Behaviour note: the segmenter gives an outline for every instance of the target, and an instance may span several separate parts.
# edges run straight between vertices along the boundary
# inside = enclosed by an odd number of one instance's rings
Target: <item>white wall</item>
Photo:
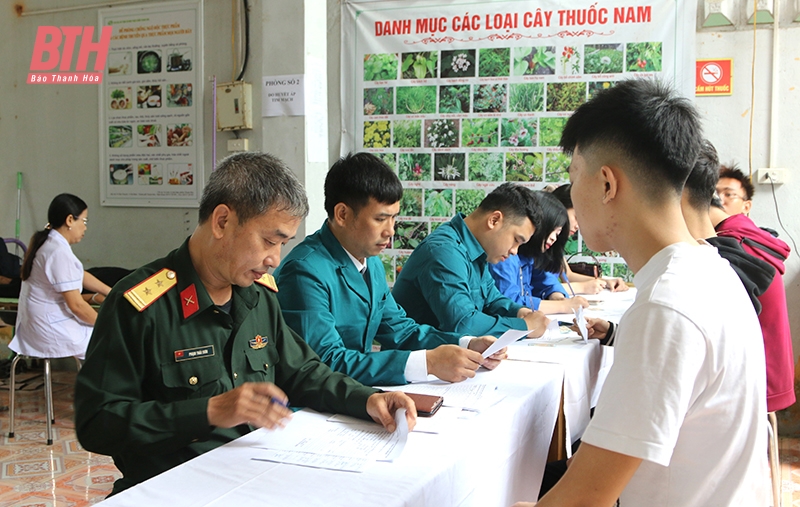
[[[45,225],[48,204],[60,192],[74,193],[86,201],[89,207],[90,222],[86,238],[73,249],[86,266],[113,265],[133,268],[163,255],[175,247],[195,228],[197,209],[101,207],[98,177],[98,140],[97,87],[90,85],[30,85],[26,82],[37,27],[41,25],[97,25],[97,9],[23,17],[17,16],[10,1],[0,2],[0,60],[3,70],[0,74],[0,237],[13,237],[17,203],[16,172],[23,171],[23,188],[20,238],[27,243],[33,232]],[[204,2],[205,76],[217,75],[220,82],[231,80],[232,66],[230,45],[231,2],[215,0]],[[262,46],[260,24],[262,3],[250,1],[253,6],[250,65],[244,79],[256,83],[260,83]],[[210,82],[204,78],[204,131],[206,178],[211,174],[212,109]],[[24,2],[30,9],[41,10],[66,6],[61,0],[42,0],[35,2]],[[256,120],[255,130],[246,134],[254,150],[261,147],[261,124]],[[219,133],[217,151],[218,159],[226,155],[226,142],[233,134]],[[68,4],[77,5],[98,2],[82,0]],[[253,110],[260,111],[260,94]]]
[[[722,162],[735,161],[747,173],[750,162],[750,120],[753,113],[753,133],[752,137],[753,171],[769,165],[770,136],[777,136],[774,166],[789,169],[788,183],[775,187],[775,195],[783,224],[794,239],[800,242],[800,201],[797,197],[800,185],[798,129],[800,110],[800,24],[790,22],[798,13],[789,11],[790,2],[783,2],[782,7],[787,10],[779,29],[779,50],[777,54],[777,95],[772,97],[772,80],[773,34],[771,25],[756,30],[755,101],[751,111],[751,75],[753,51],[753,27],[724,31],[700,31],[697,35],[697,58],[733,58],[733,95],[721,97],[698,97],[695,103],[703,116],[706,136],[716,146]],[[795,351],[795,363],[800,353],[800,252],[794,251],[787,263],[787,271],[784,277]],[[759,225],[777,230],[784,241],[793,246],[789,236],[780,228],[770,185],[757,185],[751,217]],[[771,103],[774,99],[778,105],[776,132],[770,132]]]

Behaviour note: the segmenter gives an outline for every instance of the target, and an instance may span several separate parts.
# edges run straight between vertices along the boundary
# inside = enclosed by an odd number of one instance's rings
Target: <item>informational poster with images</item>
[[[342,152],[369,151],[383,159],[398,173],[405,189],[391,249],[381,254],[390,285],[415,247],[429,234],[457,212],[471,213],[489,191],[505,181],[517,182],[535,189],[567,183],[570,159],[558,147],[562,129],[572,112],[599,91],[627,78],[656,78],[673,84],[686,98],[694,95],[694,59],[695,5],[684,0],[620,1],[416,1],[345,1],[342,16],[343,44],[342,67],[343,131]],[[570,245],[575,261],[599,262],[605,274],[632,278],[622,258],[587,251],[579,241]]]
[[[99,25],[113,27],[104,80],[100,87],[100,170],[101,204],[110,206],[198,207],[204,180],[203,168],[202,117],[202,4],[198,1],[151,3],[144,7],[124,7],[105,9],[99,12]]]

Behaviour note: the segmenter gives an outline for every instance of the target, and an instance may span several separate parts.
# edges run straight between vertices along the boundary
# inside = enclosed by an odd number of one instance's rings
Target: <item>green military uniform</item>
[[[251,431],[252,427],[244,425],[226,429],[209,426],[207,418],[208,399],[248,382],[272,382],[285,391],[292,405],[309,407],[322,411],[345,413],[367,419],[366,401],[375,391],[342,374],[331,371],[306,344],[285,324],[274,291],[257,283],[249,287],[234,286],[230,314],[214,305],[192,265],[187,242],[168,255],[141,268],[117,284],[101,308],[76,387],[76,431],[81,445],[89,451],[112,456],[123,477],[114,484],[114,494]],[[164,290],[173,281],[174,287]]]

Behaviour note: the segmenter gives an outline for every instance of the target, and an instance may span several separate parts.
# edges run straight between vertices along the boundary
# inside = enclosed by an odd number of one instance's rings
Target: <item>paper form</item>
[[[584,311],[583,307],[579,307],[573,310],[575,314],[575,321],[577,325],[579,332],[584,343],[588,343],[588,336],[587,323],[586,319],[584,315]]]
[[[488,347],[482,354],[484,358],[486,358],[503,348],[526,336],[531,330],[508,330],[499,337],[498,340]]]
[[[345,471],[361,472],[373,461],[392,461],[401,454],[406,444],[409,430],[405,415],[405,409],[398,409],[395,414],[396,430],[392,433],[387,432],[383,427],[369,423],[332,425],[326,424],[324,420],[309,424],[295,432],[296,435],[302,433],[298,438],[288,438],[284,441],[265,447],[258,446],[254,447],[256,455],[253,459]]]
[[[457,384],[432,384],[416,383],[403,386],[383,387],[384,390],[397,390],[414,393],[440,396],[444,398],[443,406],[460,408],[465,410],[478,411],[485,409],[497,403],[505,397],[495,386],[484,384],[461,383]]]

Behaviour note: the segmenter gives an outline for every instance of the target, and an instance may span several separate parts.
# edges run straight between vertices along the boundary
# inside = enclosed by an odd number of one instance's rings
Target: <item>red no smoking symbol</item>
[[[706,83],[712,85],[718,83],[722,79],[723,75],[723,70],[718,64],[713,62],[710,62],[703,65],[700,75],[701,79]]]

